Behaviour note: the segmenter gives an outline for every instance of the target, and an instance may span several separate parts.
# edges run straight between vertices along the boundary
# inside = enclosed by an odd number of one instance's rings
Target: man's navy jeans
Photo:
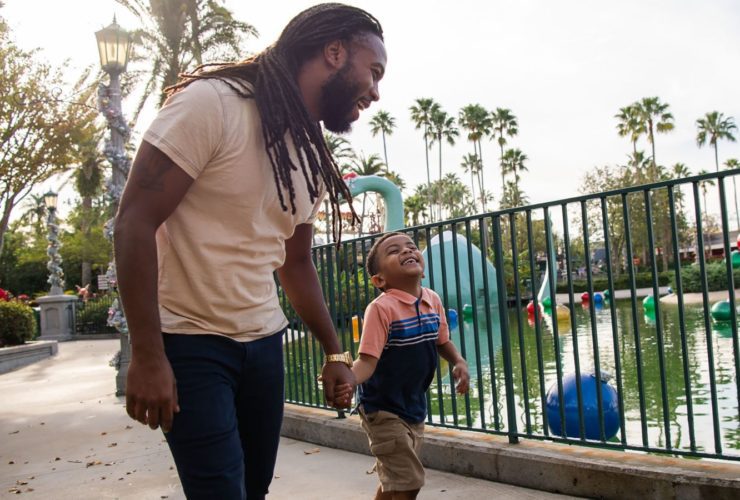
[[[284,393],[284,379],[282,345],[283,331],[265,338],[250,342],[239,342],[217,335],[195,335],[163,334],[166,354],[172,366],[176,380],[180,412],[175,414],[172,431],[165,434],[175,462],[185,494],[190,499],[264,499],[273,476],[283,415]]]

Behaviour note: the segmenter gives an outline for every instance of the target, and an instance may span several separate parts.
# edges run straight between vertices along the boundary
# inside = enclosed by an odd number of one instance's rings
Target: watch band
[[[328,364],[328,362],[340,362],[345,364],[351,368],[353,364],[353,360],[351,354],[347,351],[340,354],[329,354],[325,356],[325,360]]]

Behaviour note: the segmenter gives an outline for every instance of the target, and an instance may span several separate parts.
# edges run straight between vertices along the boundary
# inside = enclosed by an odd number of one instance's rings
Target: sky
[[[657,96],[669,105],[675,119],[675,131],[655,137],[657,163],[669,166],[682,161],[693,172],[715,169],[713,149],[696,147],[696,119],[715,109],[740,121],[740,3],[732,0],[661,0],[581,1],[573,0],[347,1],[371,12],[383,25],[388,56],[387,72],[380,84],[380,100],[364,112],[347,137],[358,152],[383,154],[381,138],[370,135],[369,119],[379,108],[395,116],[397,128],[388,140],[388,162],[391,169],[401,173],[409,188],[427,181],[423,137],[410,120],[409,108],[419,97],[432,97],[453,117],[466,104],[478,103],[491,110],[498,107],[509,108],[519,120],[519,134],[508,143],[521,150],[529,157],[521,186],[533,203],[575,196],[585,173],[595,166],[624,164],[631,149],[628,139],[617,136],[615,114],[623,107],[644,97]],[[93,33],[111,22],[114,13],[124,28],[136,29],[136,20],[113,0],[6,0],[1,13],[12,29],[15,42],[26,49],[41,47],[40,57],[71,72],[99,62]],[[225,2],[238,19],[254,24],[261,37],[246,41],[244,51],[257,52],[274,41],[291,17],[316,2],[296,0],[257,2],[230,0]],[[467,180],[460,167],[461,159],[473,149],[462,133],[455,147],[443,146],[443,172],[457,172],[463,181]],[[483,142],[483,158],[486,165],[486,186],[493,191],[497,205],[501,189],[500,175],[494,166],[499,154],[496,142]],[[740,158],[740,143],[719,143],[720,162],[732,157]],[[156,112],[150,108],[139,120],[136,130],[140,135]],[[437,149],[429,154],[433,173],[437,171]],[[643,138],[638,147],[649,152],[649,145]]]

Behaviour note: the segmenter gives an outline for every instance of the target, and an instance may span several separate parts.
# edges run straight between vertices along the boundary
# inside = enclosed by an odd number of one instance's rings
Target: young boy
[[[457,384],[457,392],[462,394],[468,391],[469,377],[467,364],[450,340],[447,322],[440,298],[434,291],[420,286],[425,264],[420,251],[407,235],[400,233],[388,233],[375,242],[368,255],[366,265],[374,286],[384,292],[366,308],[358,359],[354,362],[352,370],[360,387],[359,408],[363,428],[368,436],[371,450],[376,459],[376,467],[380,483],[375,499],[415,499],[424,482],[424,470],[419,457],[427,406],[425,394],[435,374],[438,353],[453,366],[453,377]],[[349,385],[344,385],[336,390],[347,403],[351,397]]]

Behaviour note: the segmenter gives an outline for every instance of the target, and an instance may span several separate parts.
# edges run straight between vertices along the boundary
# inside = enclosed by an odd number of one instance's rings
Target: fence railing
[[[110,308],[115,297],[113,294],[104,294],[84,301],[80,300],[75,304],[74,311],[74,332],[79,335],[100,334],[114,334],[118,332],[114,327],[108,326],[107,321]]]
[[[470,366],[471,390],[464,396],[455,395],[450,368],[442,361],[427,396],[429,425],[472,430],[508,436],[510,443],[526,438],[636,451],[740,460],[740,369],[735,285],[740,276],[740,254],[732,256],[731,234],[736,235],[740,222],[733,180],[739,169],[661,182],[402,229],[424,250],[427,274],[423,284],[438,292],[448,310],[455,309],[459,322],[451,337]],[[356,356],[364,308],[377,295],[363,266],[368,250],[378,235],[313,248],[313,257],[342,346]],[[280,290],[282,303],[290,324],[285,340],[286,399],[292,403],[324,407],[323,393],[317,380],[323,361],[319,345],[306,331]],[[534,285],[547,280],[549,293],[538,298]],[[737,224],[731,229],[730,214],[734,211]],[[668,278],[673,293],[665,293]],[[583,300],[577,288],[586,289]],[[726,183],[734,188],[730,197]]]

